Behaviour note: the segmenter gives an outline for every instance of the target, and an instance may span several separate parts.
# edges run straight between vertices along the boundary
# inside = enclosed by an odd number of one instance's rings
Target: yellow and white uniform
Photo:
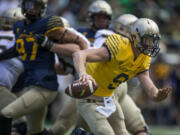
[[[129,80],[133,77],[140,73],[145,71],[148,70],[150,65],[151,59],[148,55],[141,54],[135,59],[131,45],[130,41],[128,39],[117,34],[111,34],[107,39],[104,44],[104,45],[107,49],[109,53],[109,62],[88,63],[86,69],[88,74],[90,74],[96,81],[98,85],[98,88],[94,94],[96,96],[103,96],[108,97],[106,96],[111,96],[119,85],[121,83]]]
[[[143,54],[141,54],[135,59],[133,51],[131,45],[130,41],[126,38],[116,34],[110,34],[107,38],[103,45],[106,47],[109,53],[109,62],[88,63],[86,69],[87,73],[91,75],[96,81],[98,85],[98,88],[94,94],[86,99],[79,99],[77,103],[77,107],[80,114],[87,123],[91,131],[92,132],[97,135],[114,135],[118,134],[125,135],[129,135],[126,129],[125,123],[124,122],[125,120],[122,109],[117,100],[114,100],[113,94],[118,86],[122,83],[127,81],[138,74],[145,71],[149,69],[151,58]]]

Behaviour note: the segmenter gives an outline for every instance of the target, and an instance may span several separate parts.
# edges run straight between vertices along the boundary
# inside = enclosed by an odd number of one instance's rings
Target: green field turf
[[[167,126],[152,126],[150,127],[152,134],[153,135],[180,135],[180,125],[178,126],[171,127]]]
[[[180,135],[180,125],[178,126],[150,126],[150,128],[152,135]],[[51,126],[52,125],[47,123],[46,126],[46,128],[50,128]],[[64,135],[69,135],[71,131],[69,131],[69,132]]]

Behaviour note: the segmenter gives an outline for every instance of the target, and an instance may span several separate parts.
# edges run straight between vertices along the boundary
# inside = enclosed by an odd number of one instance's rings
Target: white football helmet
[[[90,25],[93,25],[94,21],[93,23],[93,16],[96,14],[102,14],[106,15],[109,19],[110,22],[112,15],[112,9],[111,7],[106,1],[102,0],[98,0],[94,2],[89,6],[88,11],[88,21],[90,21]]]
[[[6,10],[2,16],[0,18],[0,28],[4,29],[5,30],[11,30],[13,28],[13,24],[18,20],[24,19],[24,17],[21,11],[21,8],[11,8],[7,10]]]
[[[70,27],[69,21],[65,18],[64,17],[60,17],[65,27],[68,28]]]
[[[138,19],[137,17],[131,14],[124,14],[120,16],[116,19],[115,24],[115,29],[114,30],[115,32],[125,36],[129,37],[130,29],[130,25]]]
[[[153,20],[145,18],[141,18],[136,21],[130,26],[131,36],[132,41],[136,47],[137,47],[140,52],[146,55],[152,56],[153,57],[157,55],[160,50],[159,46],[159,42],[161,38],[159,31],[159,29],[157,25]]]

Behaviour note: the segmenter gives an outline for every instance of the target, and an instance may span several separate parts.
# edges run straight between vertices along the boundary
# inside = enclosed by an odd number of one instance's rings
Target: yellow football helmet
[[[130,25],[138,19],[137,17],[131,14],[125,14],[121,15],[116,19],[115,24],[115,29],[114,30],[115,32],[125,36],[129,37],[130,29]]]
[[[11,30],[13,28],[13,24],[18,20],[24,19],[24,17],[21,11],[21,8],[11,8],[7,10],[6,10],[0,18],[0,28],[6,30]]]
[[[161,38],[159,31],[159,29],[157,25],[153,20],[145,18],[141,18],[134,22],[130,27],[131,37],[132,41],[136,47],[137,47],[140,52],[146,55],[152,56],[153,57],[157,55],[160,50],[159,46],[159,42]]]

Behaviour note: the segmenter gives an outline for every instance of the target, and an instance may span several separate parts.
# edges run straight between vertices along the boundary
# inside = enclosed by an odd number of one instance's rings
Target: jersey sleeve
[[[149,70],[151,62],[151,57],[147,56],[146,55],[145,61],[143,65],[144,71],[145,71]]]
[[[58,16],[51,16],[48,20],[47,24],[46,28],[47,26],[46,35],[50,32],[54,30],[59,29],[64,27],[64,25],[61,18]]]
[[[108,37],[105,41],[103,45],[104,46],[107,48],[109,55],[109,61],[110,61],[116,58],[116,56],[117,56],[120,49],[120,40],[118,35],[117,34],[113,34],[109,36]]]
[[[137,75],[144,72],[148,71],[150,67],[151,61],[151,57],[147,56],[146,56],[143,64],[142,65],[141,69],[140,70],[137,74]]]

